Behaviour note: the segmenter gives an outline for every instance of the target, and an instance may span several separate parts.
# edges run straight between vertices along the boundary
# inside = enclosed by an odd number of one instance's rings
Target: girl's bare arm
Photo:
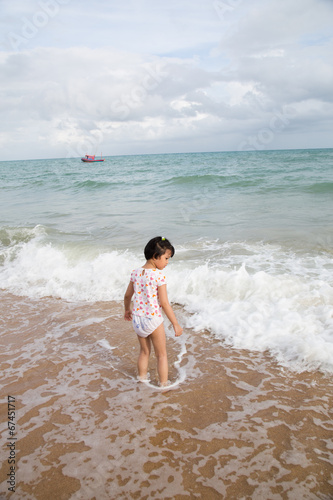
[[[168,299],[167,290],[166,285],[162,285],[158,287],[158,291],[159,301],[164,312],[171,323],[172,323],[175,333],[176,336],[180,336],[182,334],[183,330],[179,324],[171,306]]]
[[[134,287],[133,282],[130,282],[125,293],[124,298],[124,306],[125,308],[124,319],[130,321],[132,320],[131,301],[132,297],[134,293]]]

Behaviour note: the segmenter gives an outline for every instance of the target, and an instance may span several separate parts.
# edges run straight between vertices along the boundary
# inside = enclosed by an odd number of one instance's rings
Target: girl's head
[[[144,250],[144,254],[147,261],[151,259],[159,259],[163,255],[169,250],[171,253],[170,258],[175,254],[175,250],[170,241],[163,237],[158,236],[150,240],[147,244]]]

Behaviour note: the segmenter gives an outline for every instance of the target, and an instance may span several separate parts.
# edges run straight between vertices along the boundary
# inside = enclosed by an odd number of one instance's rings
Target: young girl
[[[167,265],[169,260],[175,253],[174,248],[166,238],[156,237],[149,241],[144,250],[146,262],[142,267],[132,271],[130,281],[124,297],[125,314],[124,319],[132,322],[134,329],[137,334],[140,345],[140,352],[138,360],[138,372],[140,380],[147,380],[148,365],[152,342],[156,354],[158,374],[161,386],[167,385],[168,379],[168,365],[166,347],[166,337],[163,322],[162,309],[173,326],[176,336],[180,336],[183,331],[178,322],[168,300],[165,277],[162,271]],[[133,308],[131,311],[131,300],[134,294]]]

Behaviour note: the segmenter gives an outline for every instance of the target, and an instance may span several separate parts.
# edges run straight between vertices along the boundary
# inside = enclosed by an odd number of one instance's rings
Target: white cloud
[[[272,140],[255,142],[260,147],[331,147],[333,66],[332,61],[332,41],[328,29],[328,20],[333,11],[333,4],[325,0],[296,0],[292,2],[272,0],[228,0],[203,3],[198,0],[174,1],[162,5],[151,0],[117,2],[100,0],[93,3],[74,0],[45,0],[22,2],[22,14],[14,11],[13,1],[5,0],[5,17],[6,23],[0,58],[1,84],[1,102],[0,143],[3,150],[2,159],[65,156],[99,152],[102,147],[105,155],[131,153],[211,150],[243,148],[265,131]],[[17,50],[10,46],[10,34],[17,34]],[[28,34],[30,21],[30,37],[22,41],[25,23]],[[314,128],[322,132],[313,135]]]

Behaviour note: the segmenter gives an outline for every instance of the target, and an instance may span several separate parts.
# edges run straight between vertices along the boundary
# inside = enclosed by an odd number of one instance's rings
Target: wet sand
[[[228,348],[218,342],[208,333],[195,333],[187,329],[180,339],[168,335],[169,379],[175,384],[169,391],[161,391],[157,386],[154,354],[150,364],[151,384],[136,381],[138,343],[130,324],[123,322],[121,304],[113,303],[76,304],[50,298],[37,301],[0,293],[1,340],[1,441],[0,498],[49,500],[120,499],[243,499],[266,500],[333,499],[333,447],[332,438],[333,378],[319,373],[293,373],[275,363],[269,355]],[[15,436],[15,492],[8,491],[7,475],[10,471],[8,444]],[[8,418],[8,396],[15,398],[15,434],[9,437]]]

